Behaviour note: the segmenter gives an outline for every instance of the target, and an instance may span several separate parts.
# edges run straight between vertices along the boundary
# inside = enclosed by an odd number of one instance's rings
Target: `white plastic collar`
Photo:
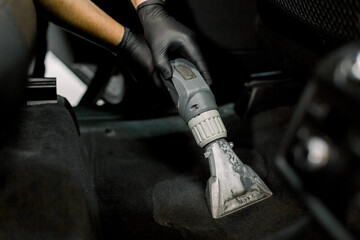
[[[227,132],[220,116],[219,112],[216,110],[210,110],[199,115],[195,117],[188,122],[188,125],[191,130],[196,141],[198,145],[202,148],[209,143],[217,139],[227,137]]]

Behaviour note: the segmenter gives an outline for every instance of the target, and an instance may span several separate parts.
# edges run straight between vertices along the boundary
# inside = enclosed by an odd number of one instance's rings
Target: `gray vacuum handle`
[[[168,90],[178,110],[179,114],[184,120],[187,124],[192,118],[202,113],[206,112],[210,110],[217,110],[218,108],[216,104],[215,98],[210,88],[194,65],[186,60],[182,59],[177,59],[170,62],[173,68],[173,72],[172,81],[168,81],[164,80],[164,83]]]

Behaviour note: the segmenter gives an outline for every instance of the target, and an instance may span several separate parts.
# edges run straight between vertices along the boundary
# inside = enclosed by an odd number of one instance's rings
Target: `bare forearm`
[[[89,0],[33,0],[39,12],[50,20],[62,27],[78,35],[105,47],[110,49],[120,43],[123,37],[124,31],[124,27],[114,20]]]

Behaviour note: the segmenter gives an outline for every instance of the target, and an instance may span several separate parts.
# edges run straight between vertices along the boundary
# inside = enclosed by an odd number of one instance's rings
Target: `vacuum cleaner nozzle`
[[[217,109],[215,98],[210,89],[194,65],[183,59],[178,59],[171,62],[173,69],[173,75],[172,82],[164,81],[164,82],[170,93],[172,98],[178,109],[180,115],[188,124],[198,145],[205,150],[205,157],[209,160],[211,175],[207,185],[206,196],[213,218],[219,218],[227,215],[270,197],[272,193],[266,185],[252,169],[241,161],[232,149],[233,145],[225,140],[227,132]]]
[[[209,144],[206,147],[205,157],[209,160],[211,175],[207,185],[206,194],[207,199],[213,218],[219,218],[227,215],[256,203],[269,197],[273,194],[261,179],[249,166],[242,163],[242,162],[235,153],[232,148],[233,147],[232,143],[228,143],[225,139],[218,139]]]

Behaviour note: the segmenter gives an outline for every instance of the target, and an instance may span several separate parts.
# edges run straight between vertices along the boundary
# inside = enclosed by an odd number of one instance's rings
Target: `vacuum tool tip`
[[[232,144],[227,142],[225,139],[219,139],[209,144],[206,148],[205,156],[209,159],[211,175],[207,185],[206,194],[207,199],[213,218],[220,218],[270,197],[273,193],[271,191],[256,173],[248,166],[241,161],[232,149]]]

